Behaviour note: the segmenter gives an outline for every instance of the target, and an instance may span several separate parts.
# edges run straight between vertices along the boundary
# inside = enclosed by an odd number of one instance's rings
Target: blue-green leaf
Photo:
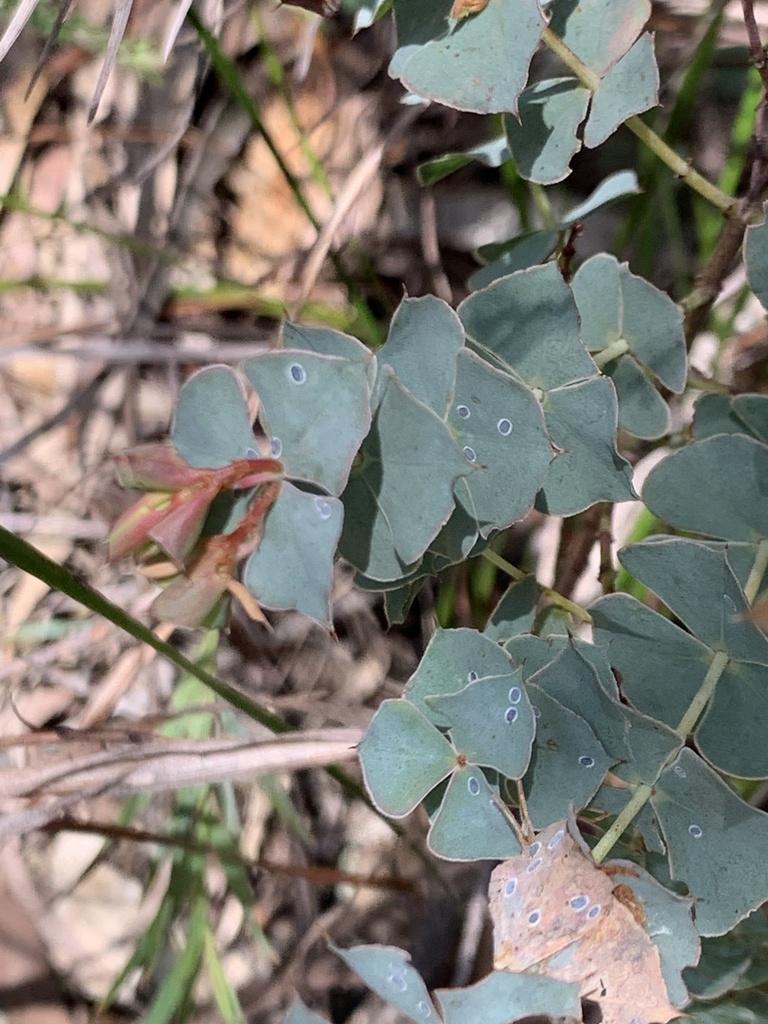
[[[693,437],[697,442],[721,433],[735,433],[746,434],[750,433],[745,423],[737,414],[731,397],[724,394],[708,393],[703,395],[696,401],[694,413],[693,428]]]
[[[591,258],[580,267],[572,283],[573,294],[580,313],[584,343],[591,352],[599,351],[620,339],[624,340],[635,359],[650,370],[669,390],[679,394],[685,386],[687,365],[682,311],[668,296],[644,279],[630,273],[626,264],[621,264],[611,255],[603,253]]]
[[[456,313],[443,301],[431,295],[416,299],[406,298],[399,305],[392,319],[387,340],[377,354],[379,366],[389,366],[399,381],[418,400],[434,411],[441,419],[445,417],[453,394],[456,371],[456,358],[464,343],[464,332]]]
[[[558,230],[547,229],[518,236],[505,242],[493,243],[480,247],[476,256],[488,263],[469,277],[469,288],[474,291],[485,287],[500,278],[545,262],[554,251],[558,243],[559,235]]]
[[[612,771],[627,782],[653,784],[659,771],[671,755],[680,748],[682,740],[674,731],[622,704],[602,689],[595,670],[575,647],[567,646],[557,658],[530,678],[530,682],[543,690],[562,705],[588,722],[606,752],[616,765]]]
[[[438,629],[432,637],[416,671],[407,683],[403,696],[422,712],[429,720],[444,728],[448,726],[448,720],[434,707],[424,702],[427,696],[451,694],[459,692],[469,683],[490,677],[507,676],[512,670],[510,659],[501,647],[474,629],[461,628],[457,629]]]
[[[536,735],[530,767],[523,781],[532,823],[539,830],[568,815],[571,808],[576,813],[591,801],[613,763],[588,723],[548,695],[545,691],[534,685],[528,684],[528,696],[537,714]]]
[[[520,634],[529,633],[534,623],[538,601],[540,596],[538,583],[534,574],[528,574],[522,579],[513,582],[492,611],[483,632],[490,639],[500,643]]]
[[[456,446],[448,429],[433,411],[417,400],[386,370],[387,377],[371,430],[363,445],[344,492],[345,522],[340,545],[340,553],[358,569],[372,579],[397,580],[407,574],[448,520],[454,507],[453,486],[456,478],[472,471],[471,465]]]
[[[750,915],[726,935],[704,939],[702,943],[702,953],[699,965],[684,972],[686,984],[693,997],[708,1000],[715,999],[737,987],[743,987],[741,982],[754,960],[759,960],[765,964],[768,959],[768,921],[762,913]]]
[[[601,76],[610,70],[630,48],[646,24],[651,13],[649,0],[625,0],[621,3],[607,3],[603,0],[554,0],[549,7],[552,13],[550,27],[587,66]]]
[[[584,131],[584,145],[593,149],[609,138],[618,127],[630,117],[654,107],[658,102],[659,75],[653,47],[653,37],[646,32],[602,79],[594,93],[589,115]]]
[[[446,153],[423,163],[417,168],[417,177],[421,185],[432,185],[466,166],[474,160],[486,166],[495,168],[500,166],[511,158],[506,138],[502,135],[462,152]]]
[[[746,425],[753,436],[764,443],[768,443],[768,395],[760,394],[743,394],[734,396],[732,400],[734,410],[736,414]]]
[[[312,326],[286,321],[282,328],[282,346],[284,350],[301,350],[310,351],[320,355],[335,356],[355,362],[361,362],[371,366],[375,363],[374,357],[370,350],[355,337],[331,328]]]
[[[762,631],[745,617],[748,607],[743,591],[727,559],[727,549],[714,549],[703,543],[689,539],[668,537],[628,546],[620,552],[620,560],[626,569],[657,594],[694,635],[714,650],[725,650],[731,657],[768,665],[768,639]]]
[[[566,634],[543,637],[527,634],[523,634],[512,638],[503,645],[511,658],[513,665],[522,667],[523,678],[526,682],[534,673],[554,661],[559,654],[570,646],[574,647],[593,668],[603,689],[609,696],[618,697],[618,690],[607,655],[607,647],[591,644],[578,638],[573,638]]]
[[[714,436],[687,446],[669,456],[651,471],[643,489],[643,499],[657,517],[675,527],[724,539],[753,542],[768,536],[768,446],[742,434]]]
[[[331,949],[353,970],[361,977],[368,986],[382,998],[418,1024],[428,1021],[437,1021],[438,1018],[423,979],[411,964],[409,954],[396,947],[379,945],[359,946],[344,950],[331,944]]]
[[[456,491],[457,500],[471,519],[475,519],[480,536],[487,536],[493,529],[503,529],[524,517],[532,508],[537,492],[546,478],[552,455],[541,407],[529,388],[489,365],[471,351],[461,351],[457,359],[455,393],[447,418],[448,427],[469,463],[478,468],[462,481],[463,486]]]
[[[669,410],[665,401],[631,356],[624,355],[604,368],[611,378],[616,389],[618,404],[618,421],[621,428],[636,437],[651,440],[656,439],[669,432]]]
[[[456,693],[425,698],[426,704],[438,713],[448,725],[453,745],[460,758],[465,758],[467,764],[494,768],[509,778],[520,780],[528,767],[535,730],[534,716],[522,680],[521,674],[518,670],[507,675],[475,680]]]
[[[744,245],[744,259],[749,286],[756,295],[764,307],[768,309],[768,216],[768,201],[763,206],[763,219],[761,223],[753,225],[747,228]]]
[[[315,1012],[309,1010],[298,997],[295,997],[293,1002],[285,1018],[284,1024],[328,1024],[328,1021]]]
[[[595,643],[607,645],[609,661],[620,676],[622,691],[634,706],[646,714],[674,727],[680,721],[703,681],[712,658],[712,652],[707,646],[679,628],[668,619],[648,608],[635,598],[625,594],[614,594],[602,598],[590,607]]]
[[[480,15],[460,21],[446,37],[434,39],[410,53],[403,62],[396,62],[394,72],[411,92],[423,97],[444,103],[455,108],[479,113],[516,112],[518,99],[527,79],[529,65],[546,23],[537,0],[495,0]]]
[[[578,984],[563,982],[549,977],[495,970],[474,985],[461,989],[439,989],[434,992],[445,1024],[502,1024],[528,1017],[581,1018],[581,1008]]]
[[[537,502],[537,507],[550,514],[572,516],[599,501],[626,501],[635,498],[630,464],[619,453],[616,447],[618,408],[615,388],[609,379],[600,376],[549,391],[544,400],[544,415],[552,441],[560,450],[550,466],[549,474]]]
[[[472,294],[457,309],[473,348],[485,358],[516,374],[530,386],[546,390],[597,375],[597,369],[580,340],[578,311],[571,292],[554,263],[515,272]]]
[[[558,78],[539,82],[525,89],[520,96],[519,118],[508,115],[504,117],[504,130],[519,173],[523,178],[547,185],[556,183],[566,178],[570,172],[570,161],[582,146],[577,131],[586,114],[590,98],[590,92],[574,78]]]
[[[504,859],[520,852],[521,848],[512,828],[494,799],[497,794],[478,767],[459,767],[452,775],[439,809],[433,819],[428,838],[428,846],[438,856],[450,860]]]
[[[243,582],[261,604],[272,609],[296,609],[324,623],[330,623],[330,597],[333,580],[333,561],[342,526],[343,508],[339,500],[330,496],[313,495],[300,490],[286,481],[282,485],[279,496],[267,514],[262,538],[246,564],[243,574]]]
[[[702,935],[722,935],[768,899],[768,874],[765,867],[765,851],[768,846],[768,815],[747,805],[691,750],[684,748],[673,765],[661,775],[651,799],[659,819],[668,848],[672,878],[684,881],[695,900],[695,916],[698,929]]]
[[[569,210],[566,215],[561,218],[561,224],[569,225],[583,219],[593,212],[630,195],[640,194],[641,190],[636,173],[632,170],[616,171],[604,179],[585,200]],[[600,11],[605,10],[600,0]]]
[[[386,700],[378,708],[359,747],[359,755],[365,781],[372,800],[382,812],[392,817],[403,817],[412,811],[430,791],[456,767],[456,754],[452,747],[437,729],[409,702],[401,700]]]
[[[181,457],[192,466],[218,468],[225,466],[234,459],[245,458],[249,448],[255,447],[255,440],[247,408],[244,389],[233,370],[226,366],[210,366],[195,372],[182,386],[176,405],[171,431],[172,444]]]
[[[271,454],[282,461],[289,477],[314,483],[335,495],[340,494],[346,482],[353,459],[370,426],[371,418],[368,366],[362,361],[320,354],[306,350],[267,352],[244,362],[244,371],[259,397],[259,419],[269,440]]]

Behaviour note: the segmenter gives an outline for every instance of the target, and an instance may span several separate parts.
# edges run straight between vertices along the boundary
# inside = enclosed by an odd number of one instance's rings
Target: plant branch
[[[754,563],[743,591],[747,601],[751,606],[754,602],[760,586],[768,568],[768,540],[762,539],[759,543]]]
[[[763,93],[756,109],[753,137],[753,156],[746,193],[725,225],[709,261],[696,278],[693,290],[682,303],[686,316],[686,339],[689,345],[704,327],[711,308],[720,290],[722,282],[730,271],[741,247],[746,229],[761,207],[762,197],[768,184],[768,111],[766,105],[766,91],[768,87],[768,61],[755,18],[753,0],[742,0],[742,6],[750,47],[750,56],[763,81]]]
[[[677,727],[678,733],[684,738],[692,732],[698,720],[709,702],[729,660],[727,652],[717,651],[706,674],[705,678]]]
[[[582,621],[591,624],[593,619],[587,610],[552,589],[537,582],[541,594],[553,604],[561,607]],[[516,581],[524,579],[527,574],[514,566],[501,556],[489,548],[482,553],[485,558],[502,571]]]
[[[727,216],[732,216],[736,204],[734,198],[729,196],[710,182],[694,169],[681,157],[658,135],[636,115],[627,119],[624,124],[631,131],[664,163],[681,179],[690,187]],[[594,93],[601,83],[600,77],[586,65],[579,58],[550,28],[546,28],[542,35],[542,40],[546,46],[562,60],[584,86]]]
[[[637,814],[653,794],[653,787],[643,783],[637,790],[592,851],[593,859],[599,864],[607,855]],[[728,655],[724,652],[716,652],[702,684],[677,727],[677,731],[684,737],[690,733],[712,695],[728,661]],[[659,776],[677,755],[676,749],[660,769]]]
[[[652,794],[652,787],[642,783],[638,788],[628,803],[593,849],[592,854],[594,861],[598,864],[602,862],[608,854],[637,814],[645,804]]]
[[[717,685],[729,661],[729,654],[724,651],[716,651],[714,655],[702,684],[693,698],[676,729],[683,740],[692,732],[714,693]],[[595,862],[599,863],[606,857],[625,830],[653,794],[653,787],[643,783],[637,789],[629,801],[597,844],[592,852]],[[753,602],[768,566],[768,540],[761,540],[745,589],[745,595],[749,604]],[[660,768],[656,780],[672,762],[679,751],[675,750]]]

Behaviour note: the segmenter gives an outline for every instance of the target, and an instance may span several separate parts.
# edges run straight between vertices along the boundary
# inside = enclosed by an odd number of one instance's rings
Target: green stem
[[[591,353],[593,361],[600,369],[608,363],[629,351],[629,345],[625,338],[619,338],[612,342],[599,352],[595,353]]]
[[[639,811],[640,811],[652,794],[652,787],[644,784],[639,786],[628,803],[593,849],[592,854],[594,861],[598,864],[602,862]]]
[[[586,623],[591,624],[593,618],[586,610],[574,602],[560,594],[551,588],[537,583],[540,593],[553,604],[562,608]],[[490,562],[513,579],[517,581],[524,579],[527,574],[513,565],[489,547],[481,554]]]
[[[711,183],[696,171],[635,114],[623,123],[664,163],[681,179],[710,203],[728,215],[735,211],[735,200]],[[594,93],[602,81],[600,77],[586,65],[579,58],[551,29],[546,28],[542,35],[542,40],[548,48],[560,58],[584,86]]]
[[[519,581],[525,578],[526,573],[513,565],[496,552],[489,548],[483,551],[483,556],[492,564],[501,570],[507,575],[516,581]]]
[[[702,684],[684,714],[676,730],[684,740],[692,732],[714,693],[717,685],[729,661],[729,654],[724,651],[717,651],[714,655]],[[599,864],[611,850],[622,834],[653,793],[653,787],[644,784],[639,786],[626,806],[593,849],[594,860]],[[749,604],[753,603],[768,567],[768,539],[759,542],[754,562],[745,589],[745,595]],[[666,760],[659,770],[657,779],[678,754],[676,750]]]
[[[752,605],[757,595],[760,585],[765,574],[768,569],[768,540],[764,539],[759,543],[754,563],[745,586],[744,591],[747,602]]]
[[[637,789],[626,806],[619,814],[592,851],[593,859],[599,864],[608,854],[637,814],[653,794],[653,787],[643,783]],[[716,652],[702,684],[685,713],[676,730],[682,737],[686,737],[692,730],[711,697],[728,662],[727,652]],[[659,775],[678,754],[675,750],[660,768]]]
[[[691,733],[713,694],[729,660],[727,652],[717,651],[713,659],[704,680],[676,729],[684,738]]]

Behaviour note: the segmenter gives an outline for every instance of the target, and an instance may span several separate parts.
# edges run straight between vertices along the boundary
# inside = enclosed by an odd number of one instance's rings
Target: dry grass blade
[[[3,60],[18,37],[37,6],[39,0],[21,0],[16,9],[5,31],[0,39],[0,61]]]
[[[192,4],[192,0],[181,0],[175,13],[168,32],[163,49],[163,61],[167,61],[172,50],[187,14]]]
[[[229,739],[153,741],[126,746],[121,749],[90,754],[38,768],[10,769],[0,772],[0,797],[62,795],[94,788],[109,789],[115,795],[122,796],[138,792],[157,792],[193,784],[245,780],[261,774],[327,765],[351,759],[362,736],[362,730],[346,728],[328,728],[254,741]]]
[[[116,60],[119,46],[125,31],[134,0],[116,0],[115,9],[104,59],[88,113],[88,124],[90,125],[94,119],[104,90],[108,79]]]
[[[25,99],[28,99],[45,65],[52,50],[58,39],[62,27],[74,4],[74,0],[60,0],[60,5],[54,25],[45,43],[29,84],[26,94]]]

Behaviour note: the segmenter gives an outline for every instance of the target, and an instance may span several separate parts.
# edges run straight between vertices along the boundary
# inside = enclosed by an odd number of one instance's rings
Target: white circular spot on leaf
[[[522,696],[522,692],[520,688],[516,686],[512,686],[509,691],[508,696],[509,703],[515,705],[520,702]]]
[[[464,446],[462,450],[464,455],[468,462],[473,463],[477,461],[477,456],[475,450],[470,446]]]
[[[518,712],[517,708],[513,707],[509,707],[506,711],[504,716],[507,723],[511,724],[517,720],[518,716]]]
[[[601,904],[594,904],[588,911],[586,915],[588,919],[593,920],[600,914],[601,910]]]
[[[469,683],[477,681],[479,677],[477,672],[473,670],[470,670],[467,675],[467,679]]]
[[[287,372],[289,379],[296,384],[303,384],[307,378],[307,373],[303,366],[299,363],[293,363],[289,365]]]
[[[514,893],[517,887],[517,878],[511,878],[506,881],[504,892],[504,897],[511,897]]]
[[[578,760],[579,764],[583,767],[590,768],[594,767],[596,761],[591,756],[587,755],[581,755]]]
[[[456,408],[457,414],[460,418],[465,420],[470,418],[471,414],[470,409],[466,405],[460,404]]]
[[[470,776],[467,782],[467,786],[469,793],[473,796],[477,796],[480,792],[480,784],[477,778],[473,776]]]
[[[533,858],[537,856],[537,855],[541,849],[541,844],[538,840],[530,846],[529,851],[529,857]]]
[[[541,914],[539,910],[533,910],[528,916],[528,922],[531,927],[536,926],[539,922],[541,918]]]
[[[569,903],[572,909],[578,912],[584,909],[587,905],[589,901],[587,895],[579,895],[570,899]]]
[[[282,442],[279,437],[273,436],[270,440],[269,448],[270,454],[273,458],[279,458],[283,450]]]
[[[542,858],[539,857],[534,860],[528,865],[526,869],[527,873],[532,874],[541,866],[542,862]]]
[[[497,424],[497,429],[500,434],[505,437],[511,434],[513,427],[511,421],[506,418],[501,418]]]
[[[688,830],[690,834],[693,838],[701,838],[703,834],[701,827],[696,824],[691,824]]]
[[[564,829],[559,829],[549,840],[547,844],[547,848],[551,850],[555,848],[562,840],[564,836]]]
[[[320,496],[315,496],[314,501],[315,508],[322,519],[326,520],[330,518],[332,514],[332,509],[329,503],[325,499]]]
[[[417,1005],[417,1010],[420,1016],[424,1018],[428,1018],[431,1014],[431,1009],[427,1002],[421,999]]]
[[[392,988],[399,992],[404,992],[407,988],[407,982],[405,978],[401,973],[390,975],[388,982]]]
[[[687,774],[684,768],[680,765],[676,765],[673,770],[676,775],[681,778],[686,778]]]

